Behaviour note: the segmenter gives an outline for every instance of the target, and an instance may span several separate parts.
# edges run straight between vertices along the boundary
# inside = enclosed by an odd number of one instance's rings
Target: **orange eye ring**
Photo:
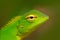
[[[28,21],[32,21],[36,20],[37,16],[35,15],[29,14],[31,15],[26,16],[26,18]]]
[[[37,18],[37,16],[35,15],[28,15],[26,18],[26,19],[31,18],[32,19],[33,18]]]

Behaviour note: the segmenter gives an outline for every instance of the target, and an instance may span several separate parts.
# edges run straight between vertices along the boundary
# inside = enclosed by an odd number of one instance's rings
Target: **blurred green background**
[[[50,17],[50,19],[41,25],[39,25],[40,27],[35,30],[37,31],[35,31],[28,36],[29,37],[24,38],[24,40],[60,40],[60,24],[59,26],[60,22],[60,1],[58,0],[0,0],[0,27],[1,27],[7,23],[10,19],[18,15],[22,15],[26,12],[32,9],[35,9],[40,11],[46,14]]]

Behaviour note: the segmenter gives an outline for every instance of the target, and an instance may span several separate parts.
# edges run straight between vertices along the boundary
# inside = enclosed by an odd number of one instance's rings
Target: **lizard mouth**
[[[23,38],[27,37],[29,35],[34,31],[36,30],[30,29],[27,28],[24,32],[19,31],[18,36],[19,36]]]

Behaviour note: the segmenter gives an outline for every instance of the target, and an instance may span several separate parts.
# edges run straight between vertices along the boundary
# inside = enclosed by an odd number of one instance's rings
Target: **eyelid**
[[[31,17],[27,17],[26,19],[30,18]],[[32,18],[36,18],[38,17],[34,17]]]
[[[34,17],[32,18],[37,18],[37,16],[35,15],[34,15],[30,15],[26,16],[26,19],[30,18],[30,16]]]

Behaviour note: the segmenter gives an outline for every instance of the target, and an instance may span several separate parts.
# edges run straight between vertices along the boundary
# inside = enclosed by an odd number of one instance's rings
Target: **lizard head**
[[[21,36],[23,36],[27,34],[33,32],[31,31],[35,31],[33,30],[37,28],[37,25],[39,25],[44,22],[48,19],[49,19],[49,17],[41,12],[36,10],[32,10],[28,12],[23,15],[22,16],[20,20],[20,25],[18,27],[18,34]]]

